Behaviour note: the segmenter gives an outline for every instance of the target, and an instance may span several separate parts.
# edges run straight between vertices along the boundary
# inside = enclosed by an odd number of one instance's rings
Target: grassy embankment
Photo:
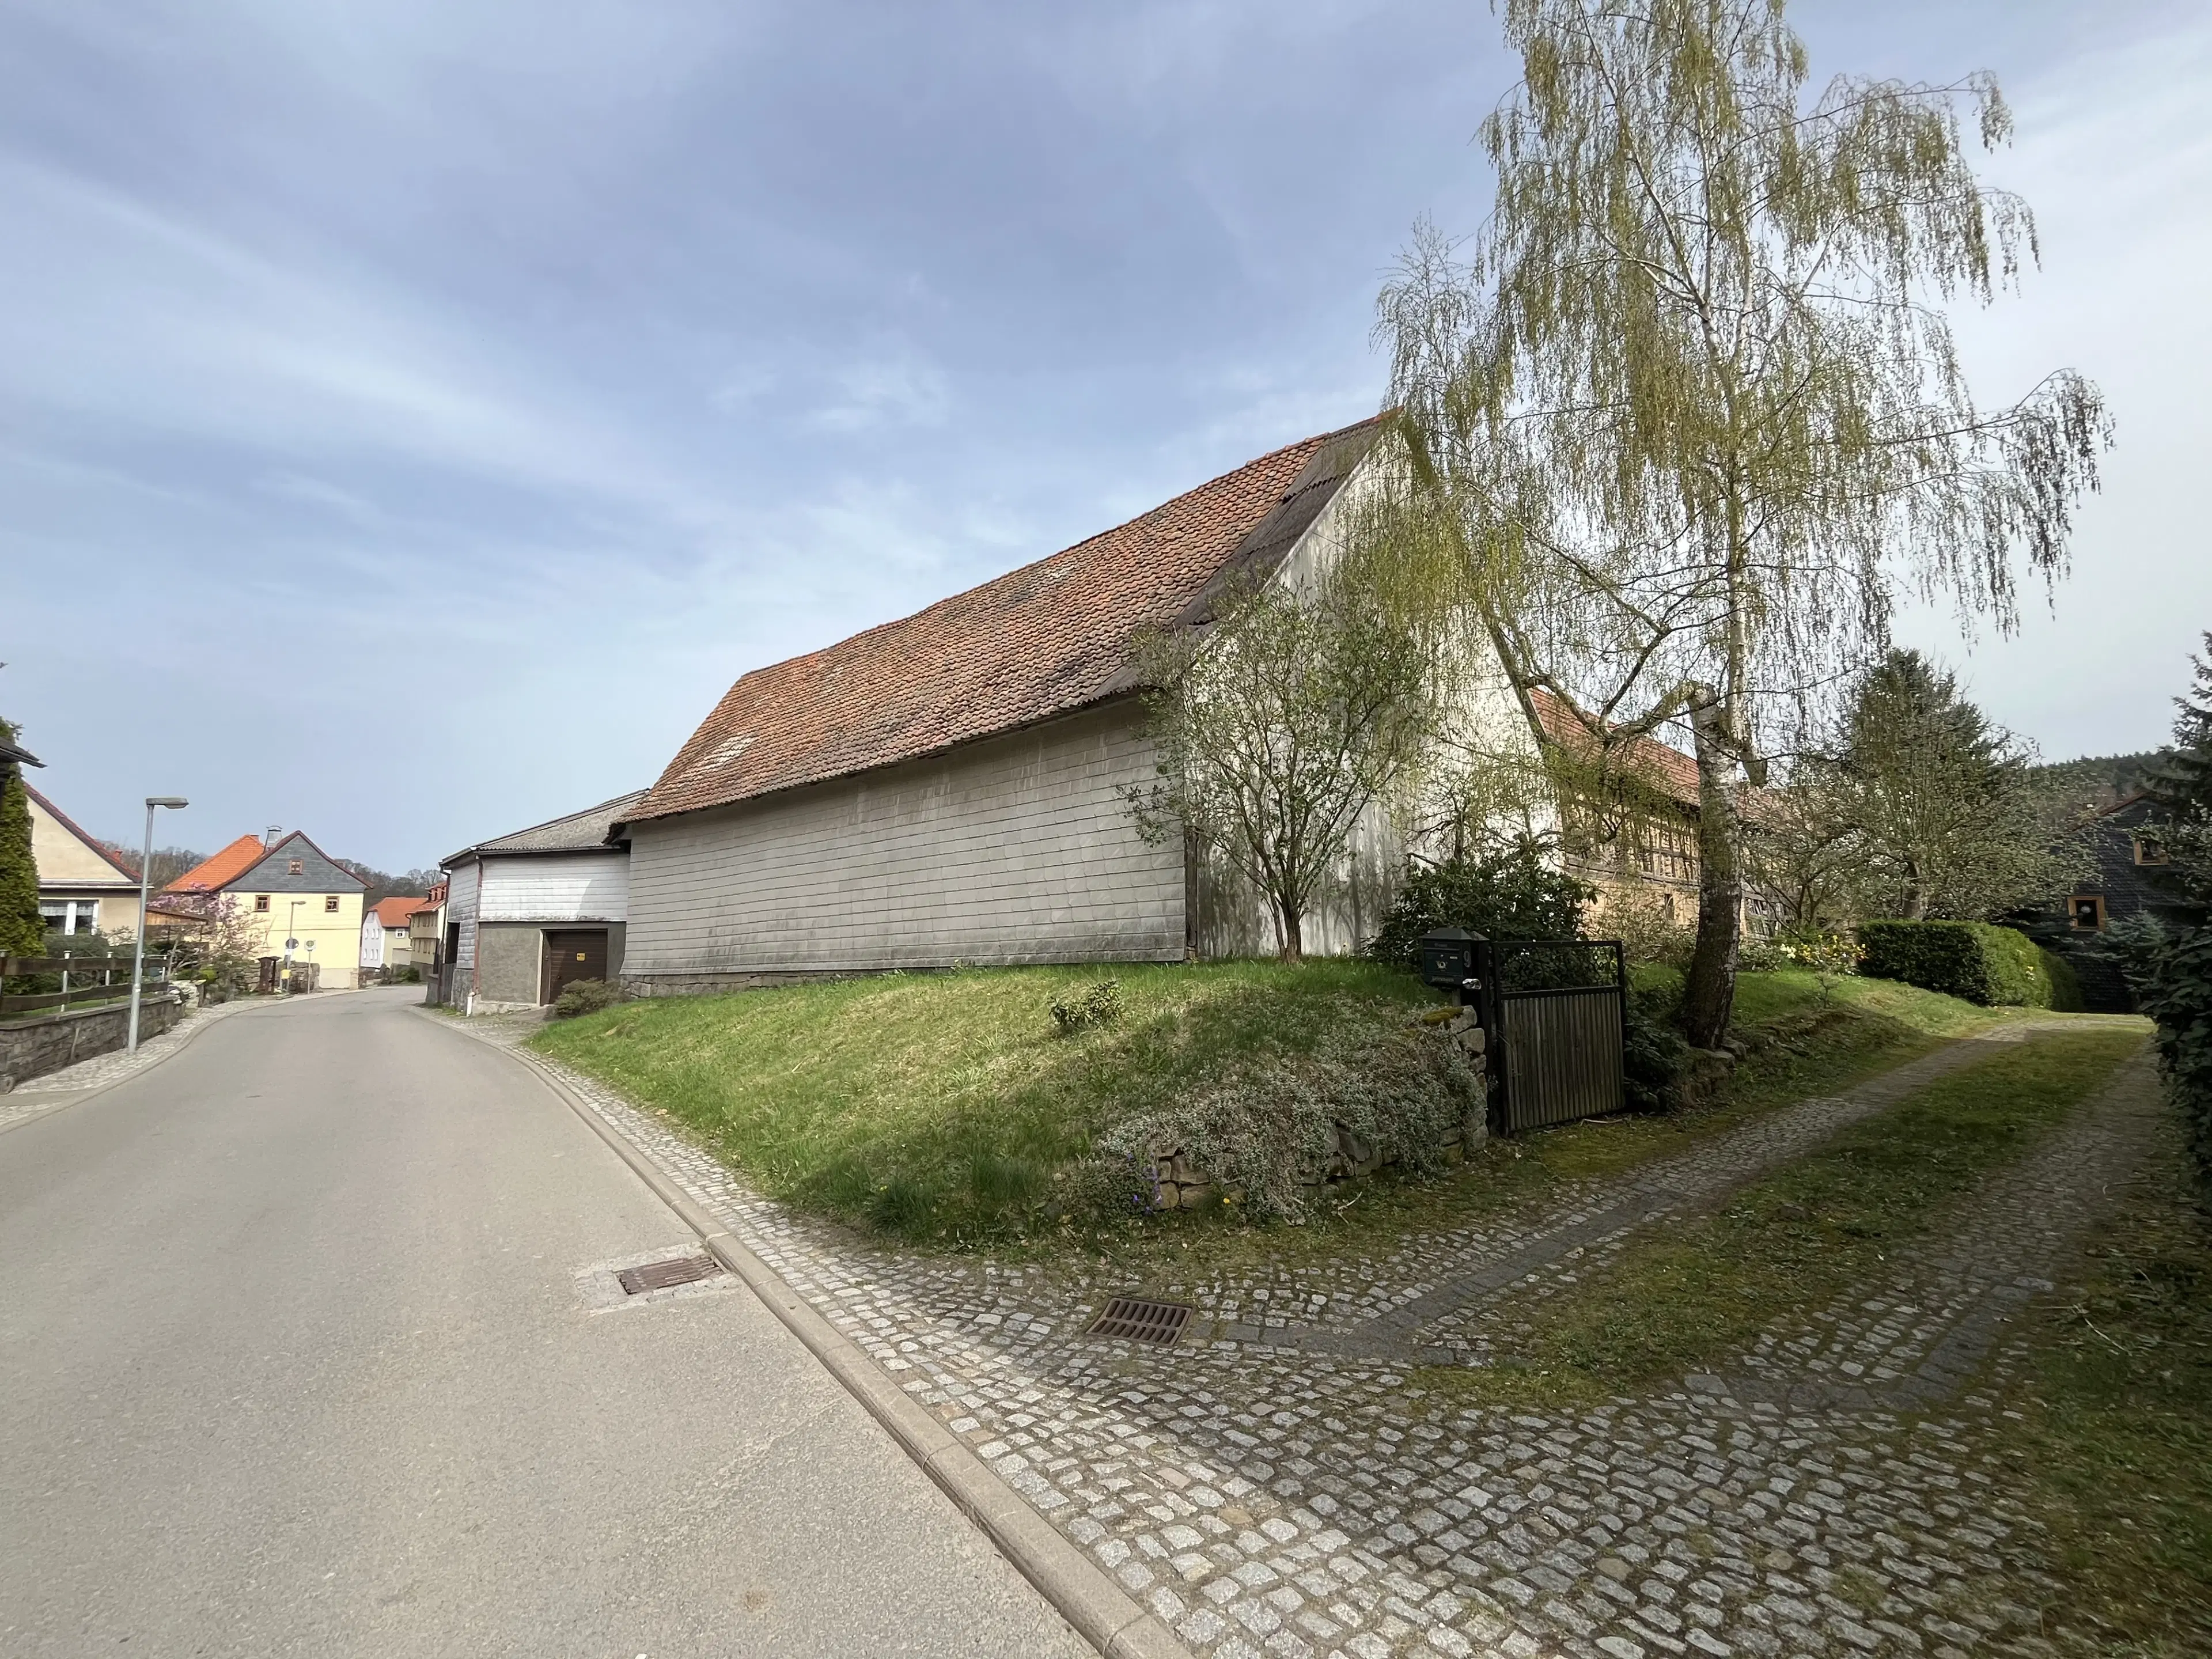
[[[1427,1371],[1422,1380],[1458,1396],[1559,1407],[1649,1388],[1728,1362],[1761,1334],[1810,1314],[1875,1274],[1881,1263],[1938,1224],[1948,1209],[1994,1170],[2022,1156],[2146,1042],[2145,1028],[2101,1024],[2040,1036],[1943,1078],[1734,1195],[1723,1209],[1690,1218],[1631,1244],[1619,1257],[1529,1311],[1511,1334],[1512,1363],[1490,1370]]]
[[[1124,1016],[1112,1026],[1060,1036],[1048,1009],[1097,981],[1097,969],[1031,969],[875,977],[714,998],[639,1001],[545,1029],[537,1045],[668,1115],[773,1198],[913,1242],[1066,1244],[1124,1253],[1170,1248],[1188,1267],[1190,1253],[1327,1254],[1355,1233],[1370,1249],[1380,1233],[1461,1224],[1469,1210],[1666,1152],[1784,1102],[1840,1086],[1996,1018],[1954,1000],[1881,981],[1837,981],[1826,996],[1812,974],[1747,975],[1740,998],[1745,1024],[1784,1033],[1784,1040],[1750,1058],[1727,1097],[1698,1113],[1577,1125],[1492,1147],[1442,1180],[1377,1179],[1303,1229],[1256,1228],[1231,1215],[1153,1219],[1087,1203],[1080,1168],[1103,1129],[1206,1089],[1273,1057],[1310,1052],[1328,1033],[1400,1024],[1432,1000],[1410,977],[1359,963],[1317,960],[1293,969],[1253,962],[1119,969]]]

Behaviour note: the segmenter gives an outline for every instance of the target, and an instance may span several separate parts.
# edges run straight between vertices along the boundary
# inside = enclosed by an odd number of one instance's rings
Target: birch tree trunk
[[[1692,723],[1699,783],[1700,896],[1697,941],[1686,985],[1683,1022],[1689,1042],[1699,1048],[1717,1048],[1726,1035],[1732,1012],[1737,975],[1743,888],[1741,826],[1735,745],[1728,740],[1724,707],[1715,698],[1692,709]]]

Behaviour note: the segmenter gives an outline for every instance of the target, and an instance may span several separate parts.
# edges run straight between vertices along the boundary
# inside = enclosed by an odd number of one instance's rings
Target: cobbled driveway
[[[2045,1576],[2039,1532],[2005,1483],[1998,1395],[2020,1355],[2004,1340],[2017,1310],[2063,1273],[2068,1252],[2147,1146],[2159,1099],[2154,1070],[2140,1055],[2036,1154],[1993,1178],[1930,1249],[1791,1330],[1776,1332],[1716,1374],[1578,1413],[1504,1415],[1450,1403],[1424,1389],[1411,1360],[1480,1358],[1500,1311],[1565,1285],[1631,1235],[1759,1174],[1987,1049],[1988,1038],[1954,1044],[1854,1091],[1770,1115],[1674,1158],[1382,1258],[1267,1280],[1182,1285],[1211,1327],[1165,1353],[1081,1334],[1106,1295],[1132,1288],[1078,1269],[1022,1271],[875,1250],[766,1202],[665,1125],[591,1080],[537,1058],[926,1403],[1037,1509],[1210,1659],[1384,1659],[1387,1655],[1791,1656],[2049,1654],[2087,1644],[2036,1625]],[[510,1048],[535,1024],[490,1020],[467,1029]]]

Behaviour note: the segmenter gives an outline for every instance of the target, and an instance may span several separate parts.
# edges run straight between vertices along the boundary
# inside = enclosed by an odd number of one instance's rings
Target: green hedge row
[[[1958,921],[1881,921],[1863,924],[1858,931],[1863,954],[1861,970],[1865,975],[1899,981],[1984,1006],[2010,1005],[2077,1011],[2081,1006],[2079,986],[2070,965],[2015,930],[1988,924]]]

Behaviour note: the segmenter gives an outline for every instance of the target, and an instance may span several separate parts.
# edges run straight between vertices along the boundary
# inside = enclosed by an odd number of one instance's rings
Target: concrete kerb
[[[659,1166],[569,1090],[557,1073],[527,1053],[486,1042],[523,1063],[577,1115],[702,1241],[720,1265],[742,1280],[1076,1631],[1109,1659],[1194,1659],[1164,1622],[1134,1600],[994,1474],[985,1463],[878,1367],[860,1346],[840,1332],[707,1211],[694,1201]],[[440,1027],[474,1038],[474,1034],[441,1020]]]

